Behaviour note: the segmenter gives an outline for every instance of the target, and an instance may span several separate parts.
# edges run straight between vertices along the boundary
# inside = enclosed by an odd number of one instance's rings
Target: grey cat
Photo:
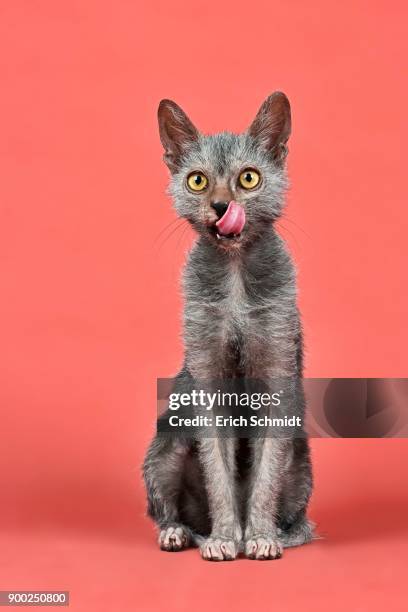
[[[214,380],[242,377],[266,381],[286,376],[297,382],[291,386],[290,402],[301,415],[304,409],[302,378],[302,332],[296,301],[296,277],[290,257],[274,226],[282,211],[287,183],[285,164],[291,121],[289,100],[282,92],[276,92],[265,100],[245,134],[222,133],[206,136],[200,134],[181,108],[171,100],[162,100],[158,112],[160,135],[165,152],[164,159],[172,175],[170,191],[178,214],[189,221],[198,233],[198,240],[189,255],[183,278],[185,299],[184,322],[185,361],[175,383],[179,389],[189,388],[194,380]],[[283,548],[308,543],[313,537],[312,526],[305,514],[312,487],[312,475],[307,436],[286,438],[259,436],[248,439],[226,438],[220,436],[191,438],[158,435],[153,439],[145,459],[143,469],[148,499],[148,512],[159,527],[159,546],[165,551],[175,551],[198,544],[203,559],[217,561],[235,559],[241,550],[249,559],[278,559]]]

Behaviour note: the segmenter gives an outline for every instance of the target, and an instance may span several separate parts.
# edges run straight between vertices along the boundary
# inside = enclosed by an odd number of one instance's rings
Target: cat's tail
[[[278,537],[284,548],[299,546],[310,542],[315,539],[319,539],[319,536],[314,532],[315,526],[314,524],[306,518],[302,518],[302,519],[294,523],[287,529],[278,529]]]

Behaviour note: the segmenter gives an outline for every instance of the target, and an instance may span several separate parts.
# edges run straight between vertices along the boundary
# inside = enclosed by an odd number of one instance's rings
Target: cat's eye
[[[253,169],[246,169],[239,175],[239,182],[241,186],[245,189],[253,189],[259,184],[260,180],[260,174]]]
[[[189,188],[193,191],[197,192],[202,191],[207,187],[208,181],[207,177],[203,173],[199,172],[195,172],[190,174],[187,178],[187,184]]]

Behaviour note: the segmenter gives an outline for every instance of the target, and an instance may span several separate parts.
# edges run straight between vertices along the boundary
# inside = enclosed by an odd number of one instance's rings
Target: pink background
[[[165,191],[167,180],[156,124],[156,108],[161,97],[174,98],[204,131],[244,130],[265,97],[277,88],[287,92],[293,106],[293,136],[290,141],[289,170],[293,186],[288,198],[287,217],[279,224],[297,262],[307,350],[306,373],[310,376],[406,376],[407,316],[406,264],[407,90],[405,74],[407,5],[403,2],[349,0],[339,3],[322,1],[188,2],[81,1],[73,2],[7,0],[0,3],[0,326],[1,486],[0,527],[2,531],[0,589],[70,589],[72,610],[90,611],[250,609],[262,608],[330,610],[406,610],[407,478],[408,445],[405,440],[319,440],[313,442],[316,485],[310,513],[324,539],[302,549],[290,550],[279,563],[259,563],[243,560],[228,564],[204,564],[195,550],[174,555],[158,552],[151,523],[144,518],[144,497],[139,468],[155,423],[155,377],[174,375],[181,361],[179,273],[192,233],[168,224],[175,218]]]

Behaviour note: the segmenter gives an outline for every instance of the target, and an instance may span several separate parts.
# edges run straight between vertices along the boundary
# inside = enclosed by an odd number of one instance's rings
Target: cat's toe
[[[200,551],[203,559],[211,561],[228,561],[233,560],[236,558],[238,551],[238,547],[234,540],[231,540],[223,538],[207,538],[200,547]]]
[[[248,559],[261,560],[270,560],[279,559],[282,555],[283,550],[280,542],[273,537],[263,536],[255,536],[252,538],[247,540],[245,544],[245,554]]]
[[[182,526],[172,526],[160,531],[159,536],[159,545],[162,550],[170,552],[176,552],[181,550],[189,545],[189,535],[186,529]]]

